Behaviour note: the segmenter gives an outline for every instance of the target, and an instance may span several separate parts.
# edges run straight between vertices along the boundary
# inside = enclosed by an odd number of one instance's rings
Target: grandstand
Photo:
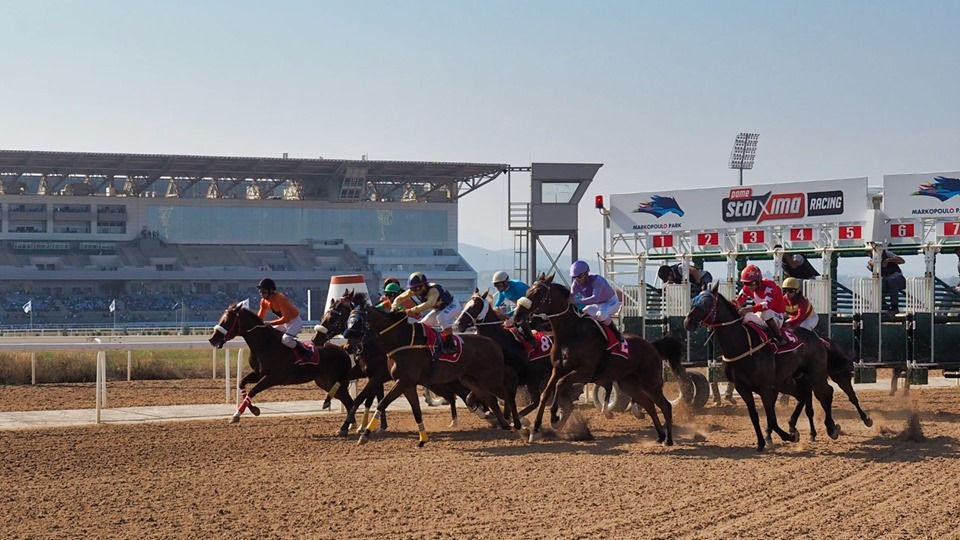
[[[331,275],[362,274],[373,284],[388,275],[403,277],[419,269],[463,299],[476,287],[476,272],[458,253],[458,200],[511,169],[502,164],[79,153],[0,150],[0,274],[0,327],[33,324],[112,324],[109,304],[116,299],[118,323],[212,321],[229,302],[255,296],[255,283],[269,275],[304,308],[308,290],[312,290],[314,319],[320,315]],[[31,299],[34,313],[26,314],[21,307]]]

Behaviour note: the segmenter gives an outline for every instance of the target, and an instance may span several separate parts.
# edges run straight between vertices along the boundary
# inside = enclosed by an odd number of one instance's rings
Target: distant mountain
[[[491,274],[499,270],[511,271],[513,267],[513,249],[493,250],[467,244],[460,243],[458,248],[460,255],[479,273],[489,272]]]

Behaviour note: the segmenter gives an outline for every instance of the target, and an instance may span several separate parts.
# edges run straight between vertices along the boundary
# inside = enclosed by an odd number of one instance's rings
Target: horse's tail
[[[854,370],[854,359],[849,355],[833,340],[829,338],[828,356],[827,365],[829,373],[840,373],[852,375]]]
[[[685,374],[685,369],[681,363],[684,350],[684,344],[679,340],[671,336],[666,336],[651,342],[662,358],[666,360],[670,366],[671,370],[679,377]]]

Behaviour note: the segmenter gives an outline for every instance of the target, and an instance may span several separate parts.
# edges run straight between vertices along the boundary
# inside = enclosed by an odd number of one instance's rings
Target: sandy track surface
[[[530,446],[513,434],[493,430],[470,414],[461,415],[461,425],[450,430],[448,414],[431,408],[425,421],[432,440],[419,450],[410,414],[393,413],[389,432],[360,448],[354,438],[336,438],[340,416],[247,419],[234,426],[218,420],[0,432],[3,464],[0,474],[0,529],[10,538],[659,538],[960,538],[960,474],[960,388],[914,390],[908,399],[870,391],[861,396],[877,423],[870,429],[860,424],[848,402],[839,402],[837,415],[845,431],[838,441],[827,439],[818,411],[819,440],[808,442],[805,421],[801,422],[802,443],[776,443],[771,450],[757,455],[753,433],[742,405],[707,410],[695,416],[679,413],[675,447],[656,445],[650,423],[623,413],[607,420],[586,409],[579,412],[596,439],[575,443],[557,435]],[[153,405],[152,398],[183,405],[191,385],[211,386],[198,402],[223,399],[222,382],[152,383],[111,383],[112,406]],[[42,395],[44,403],[70,404],[74,391],[89,400],[83,385],[48,385],[43,388],[3,387],[0,391],[7,409],[37,410],[30,396]],[[323,399],[321,390],[298,387],[264,393],[262,399]],[[918,413],[925,442],[900,438],[913,410]]]

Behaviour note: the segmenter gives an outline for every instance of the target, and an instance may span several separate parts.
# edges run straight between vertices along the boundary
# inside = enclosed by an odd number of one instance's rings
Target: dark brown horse
[[[386,356],[377,343],[373,334],[369,334],[362,341],[352,346],[357,362],[349,374],[351,380],[367,377],[368,381],[364,388],[356,397],[353,412],[357,411],[362,402],[365,407],[364,414],[358,426],[358,432],[362,431],[369,419],[369,411],[374,398],[380,400],[384,399],[384,384],[391,379]],[[369,301],[366,293],[348,290],[338,299],[332,299],[329,308],[324,314],[319,325],[315,326],[316,334],[313,340],[314,344],[320,346],[327,342],[329,338],[340,335],[345,331],[350,313],[356,306],[367,305]],[[449,403],[451,414],[451,427],[456,426],[458,421],[456,402],[456,397],[460,397],[465,403],[472,401],[468,397],[469,392],[458,380],[444,385],[433,385],[429,387],[432,392],[443,397]],[[387,426],[387,416],[385,412],[381,418],[380,430],[385,430]],[[485,419],[484,412],[470,408],[479,416]]]
[[[873,426],[873,421],[861,406],[852,383],[854,372],[854,361],[833,339],[826,339],[829,344],[827,348],[828,358],[828,374],[830,379],[840,387],[857,410],[858,414],[865,426],[869,427]],[[798,401],[795,409],[790,418],[789,426],[794,427],[805,403]],[[808,418],[811,418],[811,440],[815,440],[816,433],[812,420],[812,399],[808,398],[806,408]]]
[[[319,364],[297,364],[294,350],[281,343],[282,332],[264,323],[255,313],[246,308],[245,303],[238,303],[227,308],[219,320],[209,341],[212,346],[220,348],[227,342],[238,336],[243,338],[250,350],[249,365],[251,371],[237,384],[244,396],[230,422],[238,422],[241,414],[247,407],[257,417],[261,410],[252,404],[253,398],[260,392],[273,386],[299,384],[312,381],[319,387],[335,395],[343,404],[348,412],[347,417],[338,433],[342,436],[347,435],[349,426],[356,422],[353,415],[354,403],[347,388],[351,363],[349,356],[341,348],[331,345],[318,347]],[[248,393],[245,388],[248,383],[256,383]]]
[[[772,432],[776,432],[784,441],[796,442],[800,438],[794,429],[791,434],[783,430],[777,423],[775,407],[778,392],[783,392],[798,398],[798,410],[809,403],[808,416],[813,427],[812,415],[811,388],[820,403],[825,415],[824,421],[829,437],[836,439],[841,429],[832,418],[832,388],[827,381],[828,376],[826,347],[816,334],[806,329],[797,329],[796,334],[804,345],[792,353],[775,354],[756,329],[744,323],[736,307],[720,294],[715,284],[710,290],[701,292],[694,300],[692,307],[683,322],[687,331],[696,331],[699,326],[712,327],[725,362],[725,373],[745,402],[757,436],[757,451],[763,450]],[[766,438],[761,431],[758,414],[753,394],[759,395],[765,411],[767,423]]]
[[[542,396],[535,424],[528,441],[533,442],[540,434],[543,412],[552,395],[556,394],[561,409],[560,421],[554,428],[560,430],[572,412],[572,404],[568,390],[573,383],[592,383],[608,388],[614,382],[650,415],[657,433],[658,441],[672,446],[672,406],[663,393],[662,369],[664,359],[656,346],[638,336],[625,335],[628,346],[625,357],[607,351],[607,336],[598,322],[577,312],[572,304],[570,290],[561,284],[553,282],[554,275],[541,275],[519,302],[514,317],[518,324],[524,324],[532,314],[543,314],[548,317],[554,333],[554,342],[551,352],[552,372]],[[678,355],[667,359],[672,369],[679,375],[684,374]],[[656,407],[663,413],[665,428],[660,422]]]
[[[538,358],[535,354],[533,361],[529,358],[520,335],[504,327],[505,319],[493,306],[486,291],[481,295],[478,288],[464,305],[460,315],[454,324],[455,331],[464,332],[473,325],[479,334],[493,339],[501,347],[508,369],[513,369],[516,373],[518,386],[526,386],[531,397],[531,404],[518,412],[521,419],[539,406],[542,388],[552,368],[549,353],[553,343],[552,338],[543,333],[537,334],[539,340],[534,345],[535,351],[544,351]]]
[[[510,429],[495,398],[504,399],[514,420],[515,429],[521,428],[515,403],[504,386],[504,360],[499,346],[490,339],[475,335],[461,335],[462,351],[456,363],[443,360],[434,361],[431,351],[427,347],[427,329],[420,323],[409,323],[404,313],[386,312],[369,305],[354,308],[343,335],[352,342],[361,341],[370,333],[388,356],[390,372],[396,384],[378,405],[375,414],[361,436],[360,444],[367,443],[371,430],[376,429],[382,415],[391,402],[403,393],[411,404],[418,427],[421,447],[428,441],[416,392],[416,386],[447,383],[459,379],[481,401],[494,411],[499,425],[504,429]]]

